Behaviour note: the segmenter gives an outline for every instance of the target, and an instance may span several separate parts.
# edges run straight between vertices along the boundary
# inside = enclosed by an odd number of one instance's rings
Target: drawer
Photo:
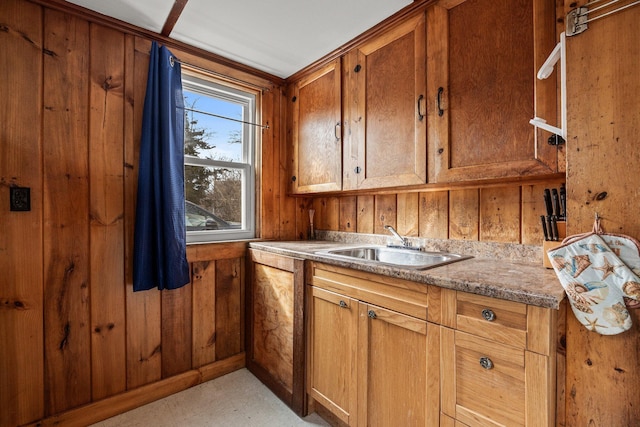
[[[469,425],[497,425],[520,426],[525,425],[525,386],[525,350],[493,342],[464,332],[455,331],[455,419]]]
[[[312,280],[312,285],[329,291],[334,292],[368,303],[382,307],[423,320],[427,320],[427,294],[429,286],[399,279],[322,264],[314,264]]]
[[[456,299],[456,329],[512,346],[524,349],[527,345],[527,305],[520,303],[461,292],[457,292]]]

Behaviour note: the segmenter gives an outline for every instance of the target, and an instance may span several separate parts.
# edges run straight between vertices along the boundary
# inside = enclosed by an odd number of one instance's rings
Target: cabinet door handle
[[[368,313],[368,317],[372,319],[376,319],[377,317],[376,313],[372,310],[369,310]]]
[[[424,95],[421,94],[418,98],[417,103],[417,112],[419,120],[421,121],[423,120],[425,116],[422,112],[422,106],[424,98]]]
[[[437,95],[436,104],[438,115],[438,116],[442,117],[444,115],[444,111],[442,107],[442,96],[444,91],[444,87],[439,87],[438,90]]]
[[[342,308],[348,308],[348,307],[347,303],[343,300],[340,300],[339,302],[339,306]]]
[[[481,357],[479,361],[479,362],[483,369],[489,370],[493,368],[494,366],[493,362],[492,361],[489,357]]]
[[[334,133],[335,135],[336,141],[340,141],[340,135],[339,128],[341,125],[341,123],[339,122],[337,122],[334,129]]]
[[[482,310],[482,317],[486,320],[491,322],[495,320],[496,319],[496,315],[495,314],[491,309],[487,308],[486,308]]]

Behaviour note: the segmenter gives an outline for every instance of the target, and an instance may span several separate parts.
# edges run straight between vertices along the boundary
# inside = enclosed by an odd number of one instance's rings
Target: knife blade
[[[560,204],[559,200],[558,191],[555,187],[551,191],[552,196],[553,208],[553,216],[557,219],[560,215]]]

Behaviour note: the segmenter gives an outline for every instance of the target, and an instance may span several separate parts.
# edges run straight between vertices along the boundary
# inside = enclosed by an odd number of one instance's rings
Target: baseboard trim
[[[46,418],[26,426],[32,427],[64,425],[70,427],[83,427],[128,411],[221,376],[245,367],[246,363],[246,356],[244,352],[237,355],[149,384],[137,388],[93,403]]]

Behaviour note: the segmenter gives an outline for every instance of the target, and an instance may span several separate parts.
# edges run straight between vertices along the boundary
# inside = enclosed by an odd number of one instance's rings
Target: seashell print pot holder
[[[588,329],[604,335],[615,335],[627,330],[633,325],[627,308],[636,308],[640,302],[640,242],[627,236],[602,233],[597,221],[594,232],[570,237],[564,240],[563,245],[548,251],[549,258],[556,274],[565,290],[576,318]]]

